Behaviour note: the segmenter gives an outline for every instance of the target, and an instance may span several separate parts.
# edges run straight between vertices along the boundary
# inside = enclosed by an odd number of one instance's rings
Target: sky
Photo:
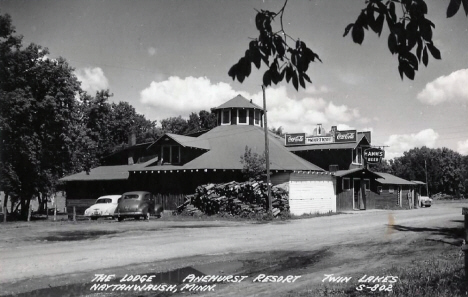
[[[227,74],[230,67],[243,56],[250,40],[258,36],[255,26],[256,9],[279,11],[284,1],[238,0],[234,1],[200,0],[131,1],[103,0],[72,1],[54,0],[0,0],[0,13],[11,15],[17,34],[24,35],[23,44],[36,43],[49,49],[51,58],[64,57],[74,69],[83,89],[92,94],[101,89],[110,89],[113,102],[127,101],[149,120],[159,120],[180,115],[187,119],[190,113],[215,107],[240,94],[262,107],[261,79],[265,67],[256,70],[242,83],[232,80]],[[400,78],[396,56],[392,56],[387,47],[386,28],[380,38],[368,30],[362,45],[354,44],[350,37],[343,37],[344,27],[355,21],[364,5],[364,0],[298,0],[288,2],[284,16],[285,29],[288,34],[303,41],[318,54],[323,62],[313,63],[308,72],[313,83],[298,91],[284,82],[266,89],[269,127],[281,127],[288,133],[311,133],[318,123],[327,129],[337,125],[339,130],[354,129],[361,131],[372,131],[372,145],[385,147],[387,159],[400,156],[412,148],[426,146],[432,148],[446,147],[468,156],[468,19],[462,11],[449,20],[445,17],[448,1],[428,0],[429,17],[436,25],[432,39],[441,52],[442,61],[430,58],[428,68],[421,64],[414,80]]]

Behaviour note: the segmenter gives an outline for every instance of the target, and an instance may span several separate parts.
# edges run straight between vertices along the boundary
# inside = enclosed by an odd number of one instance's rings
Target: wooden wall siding
[[[341,150],[324,150],[302,151],[293,152],[301,157],[325,170],[329,170],[329,165],[338,165],[339,170],[347,170],[352,162],[352,156],[351,149],[345,149]]]
[[[396,209],[400,208],[409,209],[409,204],[407,196],[408,192],[412,190],[410,186],[402,186],[401,197],[402,206],[398,204],[398,186],[394,185],[393,188],[394,189],[393,193],[389,193],[389,185],[381,185],[377,183],[374,191],[374,188],[372,188],[374,192],[375,202],[375,208],[380,209]],[[377,186],[382,186],[382,192],[378,193],[377,190]]]
[[[186,195],[178,194],[168,194],[164,195],[160,194],[156,194],[158,195],[155,195],[156,200],[156,204],[162,205],[164,210],[176,210],[178,206],[184,203]]]
[[[343,185],[343,178],[339,177],[336,177],[337,212],[338,211],[353,210],[354,191],[352,187],[353,187],[353,176],[349,176],[351,189],[346,191],[344,191],[342,187]],[[365,197],[363,197],[365,209],[376,209],[376,199],[377,193],[375,193],[376,189],[375,184],[376,184],[375,179],[371,178],[367,175],[362,179],[369,179],[370,183],[370,190],[365,191]],[[359,205],[355,205],[356,209],[360,209]]]
[[[352,189],[348,191],[344,191],[336,195],[337,199],[336,203],[337,203],[336,207],[337,211],[353,210],[353,193]]]
[[[289,187],[289,198],[290,212],[295,215],[299,215],[311,213],[321,213],[336,212],[336,198],[333,181],[330,179],[326,180],[301,180],[295,181],[291,180]]]

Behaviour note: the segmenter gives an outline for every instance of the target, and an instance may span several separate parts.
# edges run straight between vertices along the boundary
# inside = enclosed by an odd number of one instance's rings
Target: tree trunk
[[[5,196],[3,208],[4,217],[3,218],[3,222],[6,222],[7,220],[7,215],[8,211],[7,207],[7,203],[9,196],[9,194],[7,193],[5,193]]]

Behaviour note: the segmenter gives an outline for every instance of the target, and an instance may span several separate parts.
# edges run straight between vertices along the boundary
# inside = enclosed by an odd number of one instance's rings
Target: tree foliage
[[[395,158],[382,167],[374,166],[370,168],[375,171],[387,172],[408,180],[426,181],[426,166],[427,168],[427,175],[430,194],[442,193],[458,197],[464,196],[468,195],[468,156],[464,156],[452,150],[445,148],[432,149],[425,147],[412,149],[404,153],[402,157]]]
[[[425,16],[428,14],[428,7],[425,0],[365,0],[365,6],[361,11],[355,22],[350,24],[345,28],[343,37],[351,33],[352,39],[355,43],[362,44],[365,37],[365,30],[371,30],[380,36],[383,32],[385,22],[388,28],[388,36],[387,41],[389,50],[392,55],[396,55],[398,62],[398,71],[402,79],[406,77],[413,80],[421,62],[427,67],[429,60],[429,54],[435,59],[441,59],[441,53],[432,40],[435,24]],[[228,74],[233,80],[237,79],[241,84],[251,73],[253,64],[258,70],[263,62],[268,69],[264,72],[263,83],[265,87],[282,82],[285,77],[288,84],[290,80],[297,91],[301,85],[304,89],[307,82],[311,83],[311,78],[306,74],[311,62],[321,61],[318,55],[309,48],[303,40],[293,38],[284,31],[283,16],[288,0],[286,0],[282,8],[277,12],[265,10],[258,11],[255,20],[256,27],[259,32],[259,36],[251,41],[243,57],[229,69]],[[468,0],[450,0],[446,14],[449,19],[456,14],[462,4],[465,12],[468,16]],[[272,29],[275,21],[279,21],[278,29]]]
[[[26,217],[29,206],[30,199],[40,193],[47,194],[54,190],[58,178],[83,166],[82,154],[75,153],[83,143],[79,127],[80,121],[76,96],[81,92],[80,85],[75,76],[73,70],[63,58],[53,60],[46,57],[49,53],[46,48],[33,44],[23,48],[20,36],[15,36],[15,30],[8,15],[0,16],[0,87],[1,173],[2,177],[0,181],[2,189],[11,196],[20,200],[22,216]]]
[[[254,152],[246,145],[244,154],[240,158],[243,167],[242,171],[244,176],[247,180],[261,180],[266,174],[266,163],[265,152],[261,155]]]
[[[217,126],[216,114],[212,112],[211,113],[205,110],[202,110],[197,113],[199,114],[193,112],[189,115],[189,119],[185,119],[181,116],[175,117],[171,117],[161,120],[161,128],[164,133],[172,133],[182,135],[200,132],[202,131],[209,130]]]
[[[282,8],[277,12],[273,12],[265,10],[258,11],[255,20],[256,28],[259,32],[259,36],[251,41],[248,48],[245,52],[244,57],[240,58],[238,62],[231,67],[228,74],[233,80],[237,79],[241,83],[251,74],[252,64],[258,69],[262,66],[262,61],[268,69],[263,73],[263,84],[266,88],[272,84],[277,84],[285,78],[289,84],[290,80],[297,91],[300,86],[306,88],[306,81],[312,83],[306,72],[309,68],[311,62],[321,61],[318,55],[309,48],[303,40],[295,39],[286,33],[283,24],[283,17],[287,2],[286,0]],[[279,19],[279,28],[274,30],[272,24]]]

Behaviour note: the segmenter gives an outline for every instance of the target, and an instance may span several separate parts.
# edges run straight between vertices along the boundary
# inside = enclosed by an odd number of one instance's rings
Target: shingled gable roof
[[[61,181],[93,181],[116,180],[127,180],[129,176],[129,172],[136,169],[151,165],[159,159],[155,157],[143,163],[128,165],[101,166],[91,169],[88,174],[84,171],[58,179]]]
[[[381,178],[376,179],[376,181],[382,184],[386,184],[403,185],[414,185],[417,183],[403,179],[388,173],[384,173],[378,172],[376,173],[381,176],[383,177]]]
[[[167,136],[175,141],[179,144],[184,147],[190,147],[209,150],[210,148],[209,143],[206,139],[201,139],[198,137],[187,136],[169,133],[166,133],[155,142],[149,146],[152,146],[158,143],[162,139]]]
[[[171,165],[153,166],[131,170],[134,171],[161,170],[212,169],[239,170],[243,168],[243,164],[240,161],[240,157],[244,154],[246,145],[253,150],[252,151],[262,155],[264,148],[264,133],[262,128],[254,126],[246,126],[231,125],[227,126],[219,126],[198,137],[198,139],[208,141],[210,148],[209,150],[193,160],[183,165]],[[290,152],[284,146],[281,139],[279,139],[271,133],[269,134],[270,154],[270,170],[283,170],[324,171],[323,169],[313,164]]]
[[[262,109],[262,108],[249,100],[240,95],[237,95],[237,96],[221,105],[215,108],[214,109],[214,110],[218,109],[231,108],[247,108]]]

